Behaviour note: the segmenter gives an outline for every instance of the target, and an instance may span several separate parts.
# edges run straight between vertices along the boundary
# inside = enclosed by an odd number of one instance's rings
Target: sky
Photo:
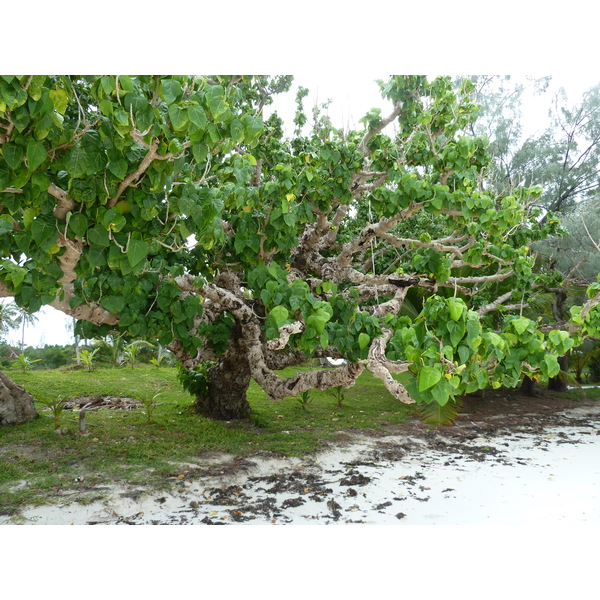
[[[250,2],[232,0],[228,3],[181,2],[165,5],[159,14],[138,2],[107,0],[101,6],[70,0],[36,4],[34,12],[24,3],[8,3],[3,9],[2,47],[14,50],[3,54],[1,70],[8,73],[295,73],[299,83],[318,92],[319,99],[337,98],[329,112],[335,124],[334,110],[340,110],[342,127],[352,118],[356,121],[371,107],[378,88],[371,81],[385,73],[513,73],[541,75],[552,73],[576,82],[590,79],[590,73],[597,72],[597,5],[579,0],[556,6],[536,0],[529,2],[482,3],[471,0],[450,3],[432,0],[426,4],[371,0],[367,3],[342,3],[311,0],[286,6],[273,0]],[[308,555],[327,568],[316,572],[325,578],[329,572],[342,572],[358,555],[362,572],[371,573],[374,595],[388,596],[381,581],[397,580],[394,569],[399,556],[405,571],[414,574],[402,583],[404,591],[422,591],[422,581],[429,581],[430,567],[421,557],[432,547],[439,547],[457,557],[468,552],[475,565],[469,576],[470,582],[497,583],[497,560],[509,555],[507,544],[494,543],[479,557],[470,552],[480,537],[479,529],[471,535],[452,536],[451,543],[420,528],[404,534],[410,538],[400,550],[362,553],[359,548],[390,548],[385,528],[370,532],[347,530],[349,539],[340,544],[322,529],[320,543],[315,552],[313,528],[294,529],[310,540],[289,539],[291,530],[286,530],[286,553],[268,569],[271,589],[286,589],[290,599],[305,597],[305,589],[289,590],[289,564],[302,564]],[[26,344],[72,342],[65,326],[69,319],[52,309],[44,309],[35,328],[26,329]],[[264,557],[272,554],[256,552],[257,535],[235,536],[235,543],[244,559],[237,563],[241,581],[250,580],[264,567]],[[128,559],[141,571],[155,559],[156,540],[173,543],[165,527],[161,532],[146,530],[155,543],[137,544]],[[231,536],[210,538],[209,557],[226,555]],[[210,562],[215,582],[231,575],[228,561]],[[32,540],[15,535],[8,546],[26,551]],[[101,541],[85,548],[101,559],[109,543]],[[454,574],[455,568],[438,561],[441,582]],[[42,565],[42,581],[54,575],[52,564]],[[313,580],[311,568],[305,573],[308,582],[323,587],[322,580]],[[81,529],[77,542],[89,541],[90,531]],[[544,566],[531,551],[534,573]],[[169,577],[169,591],[178,590],[179,580]],[[48,549],[56,549],[56,535],[48,536]],[[181,567],[181,552],[168,571]],[[197,543],[188,554],[197,563]],[[348,588],[343,597],[357,598]],[[473,597],[467,588],[460,588],[466,597]],[[339,580],[330,578],[339,593]],[[131,548],[131,538],[122,539]]]
[[[384,72],[356,73],[349,75],[348,73],[318,74],[300,71],[295,74],[293,88],[277,102],[277,111],[292,130],[295,110],[295,99],[298,86],[302,85],[310,90],[310,94],[303,102],[308,115],[315,102],[321,103],[332,100],[327,112],[334,125],[345,129],[360,126],[359,120],[371,107],[381,107],[384,115],[391,110],[391,103],[381,100],[375,80],[387,78]],[[576,100],[580,98],[582,93],[595,84],[600,83],[600,75],[588,71],[579,73],[552,75],[552,89],[541,99],[530,98],[524,109],[524,119],[530,133],[544,129],[547,122],[547,110],[550,98],[559,87],[565,87],[569,99]],[[50,307],[45,307],[36,314],[38,321],[33,325],[28,325],[25,330],[25,345],[39,346],[56,344],[64,345],[73,343],[72,319]],[[21,330],[14,330],[7,338],[14,342],[21,342]]]
[[[254,3],[231,0],[225,11],[220,3],[177,2],[167,13],[161,28],[157,30],[155,11],[139,10],[138,3],[106,0],[102,12],[73,0],[58,0],[37,6],[35,15],[23,14],[24,8],[16,2],[3,8],[3,23],[17,23],[27,19],[27,44],[23,44],[21,27],[6,28],[3,32],[3,45],[20,49],[2,58],[1,70],[8,73],[248,73],[295,74],[295,85],[277,109],[287,122],[292,124],[298,84],[312,90],[304,105],[308,110],[315,101],[334,100],[327,111],[335,126],[345,128],[359,126],[359,119],[373,106],[386,110],[374,81],[392,73],[480,74],[484,73],[550,75],[577,95],[600,80],[597,68],[596,18],[600,9],[583,0],[572,0],[567,10],[547,10],[547,4],[536,1],[485,5],[473,0],[458,0],[453,3],[431,0],[424,9],[422,4],[392,3],[377,0],[349,5],[312,0],[284,9],[274,0],[260,0]],[[25,343],[33,345],[73,343],[72,333],[66,329],[72,319],[49,307],[38,312],[38,322],[25,330]],[[543,128],[544,108],[532,105],[527,117],[532,128]],[[101,39],[120,26],[115,43],[90,43],[90,39]],[[57,30],[70,32],[66,35],[54,35],[50,44],[47,35],[53,23]],[[20,332],[14,332],[10,339],[20,342]],[[125,43],[130,34],[137,45]]]

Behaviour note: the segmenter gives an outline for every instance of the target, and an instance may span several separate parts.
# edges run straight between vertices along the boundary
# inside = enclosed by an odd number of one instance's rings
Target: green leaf
[[[463,313],[464,307],[463,303],[456,299],[452,298],[447,300],[450,316],[453,321],[458,321]]]
[[[2,147],[2,152],[6,163],[11,169],[15,170],[19,165],[23,156],[24,152],[22,147],[12,143],[5,143]]]
[[[463,323],[459,323],[454,321],[447,321],[446,327],[450,334],[450,339],[453,346],[457,346],[464,336],[465,332],[465,328]]]
[[[0,88],[0,97],[10,111],[24,104],[27,100],[27,93],[21,87],[17,81],[16,81],[11,85],[4,81]]]
[[[82,213],[77,213],[72,215],[69,221],[69,228],[75,236],[82,238],[84,237],[87,231],[88,225],[87,219]]]
[[[39,140],[46,138],[49,132],[53,128],[54,122],[51,115],[46,114],[37,124],[34,130],[35,137]]]
[[[289,317],[289,312],[284,306],[278,305],[273,308],[270,312],[271,316],[272,316],[276,323],[278,328],[282,326]]]
[[[245,141],[247,144],[251,144],[256,141],[256,140],[262,131],[263,127],[263,122],[260,118],[250,115],[246,114],[240,119],[244,127],[246,136]]]
[[[68,104],[68,97],[67,92],[63,89],[56,89],[50,90],[49,95],[57,112],[63,115],[65,114]]]
[[[47,153],[44,145],[40,142],[31,139],[28,144],[26,153],[29,170],[33,171],[38,167],[45,161],[47,157]]]
[[[102,220],[102,223],[106,229],[114,232],[118,232],[126,225],[126,220],[124,216],[117,210],[114,208],[112,208],[106,212]]]
[[[223,86],[219,85],[208,85],[206,92],[206,99],[210,110],[214,118],[217,118],[226,112],[227,108],[224,97],[225,94]]]
[[[126,126],[129,124],[129,114],[124,110],[120,108],[119,108],[114,111],[114,116],[116,123],[121,125]]]
[[[440,381],[442,374],[440,368],[436,368],[435,366],[426,366],[419,372],[419,392],[424,391],[432,387]]]
[[[359,348],[362,350],[366,348],[369,344],[371,340],[370,336],[363,332],[359,334],[358,339]]]
[[[161,87],[162,97],[167,104],[172,104],[177,98],[180,94],[182,89],[180,84],[177,80],[171,79],[163,79],[161,82]]]
[[[120,75],[118,81],[120,87],[125,91],[129,92],[133,91],[134,87],[132,79],[128,76],[124,75]]]
[[[532,322],[528,318],[523,317],[516,319],[512,320],[511,323],[516,332],[521,335],[526,331]]]
[[[28,112],[26,107],[20,107],[11,114],[11,119],[16,129],[19,133],[22,133],[30,123],[30,116]]]
[[[110,95],[115,89],[116,84],[114,76],[101,76],[100,83],[102,88],[106,95]]]
[[[561,355],[565,353],[574,345],[574,341],[570,337],[568,332],[559,330],[554,330],[549,332],[548,337],[549,341],[554,347],[554,351]]]
[[[66,168],[71,176],[77,178],[83,177],[88,174],[91,164],[90,159],[84,149],[80,146],[75,146],[67,155],[65,162]]]
[[[319,336],[324,331],[326,324],[328,320],[328,316],[319,311],[316,313],[314,313],[309,316],[306,321],[308,332],[308,326],[311,326],[316,332]]]
[[[112,115],[113,111],[113,107],[112,103],[108,100],[107,99],[104,99],[100,100],[99,105],[100,110],[103,115],[108,116]]]
[[[193,123],[199,130],[203,131],[206,127],[208,121],[206,113],[202,107],[198,105],[193,105],[187,108],[187,116],[191,123]]]
[[[199,163],[203,163],[206,159],[208,155],[208,145],[201,143],[197,143],[192,145],[192,153],[195,161]]]
[[[140,263],[146,259],[149,249],[149,245],[145,241],[139,240],[130,240],[127,250],[127,258],[129,263],[132,267],[136,267]]]
[[[97,225],[87,231],[87,241],[92,244],[97,246],[104,247],[110,247],[110,241],[108,232],[105,228],[100,225]]]
[[[179,130],[185,127],[188,121],[188,116],[186,110],[182,110],[180,107],[174,104],[169,107],[168,113],[172,123],[175,130]]]
[[[126,303],[124,297],[112,295],[108,295],[103,297],[100,301],[100,303],[105,310],[112,313],[120,313],[125,307]]]
[[[239,119],[235,119],[231,122],[230,129],[230,135],[233,140],[238,143],[243,141],[245,133],[243,125]]]
[[[11,270],[10,275],[13,284],[13,288],[16,289],[24,280],[27,273],[27,269],[17,266]]]
[[[34,76],[27,90],[27,92],[31,98],[37,102],[41,98],[42,94],[42,87],[47,77],[43,75],[41,76]]]
[[[105,251],[102,247],[95,245],[97,246],[90,246],[86,255],[89,263],[91,267],[101,267],[106,265],[106,258]]]
[[[558,362],[556,354],[546,354],[544,357],[544,362],[547,368],[547,377],[555,377],[559,374],[560,370],[560,366]]]
[[[183,149],[183,146],[180,140],[176,138],[173,138],[170,142],[168,147],[168,151],[175,156],[180,155]]]
[[[55,244],[58,238],[58,232],[54,223],[48,220],[44,220],[43,218],[37,218],[33,221],[31,229],[32,236],[38,246],[45,251],[49,251]]]
[[[120,180],[124,179],[127,173],[128,167],[128,162],[124,159],[117,159],[119,160],[110,161],[107,166],[110,172],[116,177]]]
[[[432,387],[431,392],[433,397],[440,406],[443,406],[447,403],[451,396],[452,390],[448,381],[442,379],[440,383]]]

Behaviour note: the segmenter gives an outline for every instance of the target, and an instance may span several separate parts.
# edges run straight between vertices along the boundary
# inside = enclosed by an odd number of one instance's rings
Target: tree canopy
[[[513,187],[539,185],[544,189],[537,203],[547,210],[563,215],[575,209],[583,201],[592,199],[598,194],[600,167],[600,84],[592,87],[584,93],[580,101],[576,103],[570,102],[564,89],[560,88],[553,98],[548,112],[549,124],[541,133],[533,133],[524,138],[521,108],[525,89],[524,81],[512,81],[510,77],[474,77],[477,84],[477,100],[482,106],[481,116],[471,128],[472,132],[487,135],[491,142],[491,152],[494,158],[495,173],[493,179],[496,190],[509,190]],[[529,78],[529,86],[537,95],[546,94],[552,77]]]
[[[382,96],[393,102],[392,114],[369,111],[360,131],[339,132],[323,119],[304,136],[300,94],[295,137],[286,139],[277,113],[264,120],[264,107],[290,87],[291,77],[207,76],[11,76],[0,78],[0,294],[33,311],[47,303],[78,319],[77,332],[86,337],[122,331],[134,337],[153,338],[176,354],[195,382],[200,411],[216,418],[245,417],[250,411],[244,394],[252,377],[274,401],[312,389],[351,385],[365,368],[376,374],[398,400],[444,406],[457,396],[489,386],[516,386],[524,374],[552,376],[558,372],[557,357],[569,349],[577,337],[599,332],[600,282],[590,285],[587,302],[573,310],[572,322],[544,331],[521,311],[543,280],[556,275],[536,272],[529,245],[558,232],[558,221],[533,206],[543,189],[514,188],[509,194],[497,194],[486,182],[490,161],[487,139],[466,133],[478,114],[469,80],[457,92],[450,77],[395,76],[380,83]],[[292,377],[282,378],[276,371],[320,355],[346,359],[335,369],[302,370]],[[412,374],[403,385],[396,374]]]

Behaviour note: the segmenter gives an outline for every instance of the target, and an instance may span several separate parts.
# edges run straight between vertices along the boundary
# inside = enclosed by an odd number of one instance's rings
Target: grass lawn
[[[382,429],[386,425],[401,423],[414,415],[414,409],[395,400],[380,382],[365,371],[354,387],[346,390],[341,408],[330,392],[312,391],[306,408],[294,397],[275,403],[268,400],[262,390],[253,382],[248,395],[253,412],[251,420],[244,422],[216,422],[201,417],[192,410],[194,398],[180,388],[175,368],[140,367],[134,368],[96,369],[92,371],[9,371],[8,376],[33,394],[40,418],[21,426],[0,428],[0,512],[11,512],[26,503],[41,503],[49,501],[59,492],[72,492],[80,502],[98,495],[90,488],[109,483],[149,483],[157,487],[168,486],[173,477],[187,476],[182,465],[207,451],[219,451],[241,455],[258,451],[292,455],[301,455],[318,449],[325,440],[334,439],[341,431]],[[54,419],[43,403],[60,397],[67,398],[83,395],[110,395],[151,400],[159,391],[158,403],[149,422],[144,409],[129,411],[103,409],[88,412],[86,418],[88,435],[78,433],[78,413],[66,409],[61,416],[61,426],[70,430],[65,436],[54,433]],[[288,376],[295,371],[289,370],[281,373]]]

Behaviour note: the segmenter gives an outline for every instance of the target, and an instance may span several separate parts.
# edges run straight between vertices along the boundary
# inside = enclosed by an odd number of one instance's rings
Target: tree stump
[[[34,399],[27,391],[15,383],[0,371],[0,426],[21,424],[32,420],[39,417],[34,405]]]

